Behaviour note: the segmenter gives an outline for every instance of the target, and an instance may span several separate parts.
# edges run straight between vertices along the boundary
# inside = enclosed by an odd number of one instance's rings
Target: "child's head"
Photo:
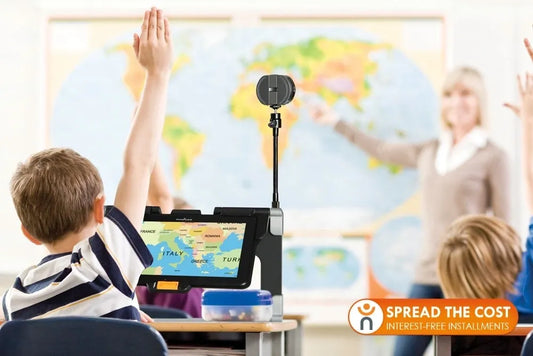
[[[520,238],[513,228],[498,218],[480,215],[471,215],[460,218],[453,222],[448,231],[440,251],[438,262],[438,271],[442,287],[446,297],[455,298],[501,298],[508,292],[514,292],[514,282],[521,269],[522,254]]]
[[[20,164],[11,180],[11,193],[16,210],[23,227],[36,239],[45,244],[51,244],[62,239],[68,232],[79,232],[87,225],[90,219],[96,199],[103,191],[103,184],[100,176],[95,166],[87,159],[70,149],[60,148],[53,148],[44,150],[33,155],[25,162]]]

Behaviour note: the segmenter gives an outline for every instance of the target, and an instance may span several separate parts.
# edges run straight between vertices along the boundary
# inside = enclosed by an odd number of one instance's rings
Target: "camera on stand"
[[[276,110],[282,106],[291,102],[294,97],[296,90],[294,82],[289,76],[283,75],[274,75],[265,75],[260,78],[256,87],[256,94],[259,100],[263,105],[267,105]]]
[[[282,125],[281,116],[277,111],[281,106],[290,103],[295,96],[296,88],[294,82],[289,76],[272,74],[262,76],[259,80],[256,87],[256,94],[260,102],[264,105],[270,106],[274,111],[271,115],[268,126],[273,129],[273,195],[272,208],[279,208],[278,179],[278,143],[279,129]]]

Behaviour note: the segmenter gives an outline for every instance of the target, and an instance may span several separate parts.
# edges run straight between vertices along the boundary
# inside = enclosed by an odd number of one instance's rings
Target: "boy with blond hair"
[[[514,286],[517,277],[522,268],[522,258],[521,239],[512,227],[499,218],[483,215],[470,215],[458,219],[452,223],[441,247],[438,262],[438,271],[443,290],[446,297],[455,298],[504,298],[507,294],[516,293]]]
[[[517,307],[520,322],[530,322],[533,311],[533,286],[532,282],[533,262],[533,224],[530,227],[526,253],[522,253],[520,236],[503,220],[490,216],[473,215],[460,218],[453,222],[441,247],[438,262],[438,273],[445,298],[507,298]],[[451,347],[453,355],[520,355],[524,337],[520,336],[454,336]]]
[[[529,225],[529,233],[526,243],[526,251],[522,252],[522,242],[515,230],[502,220],[491,216],[472,215],[457,219],[450,227],[440,250],[438,261],[438,272],[444,293],[447,298],[505,298],[512,302],[518,310],[521,322],[533,320],[533,216]]]
[[[153,8],[145,13],[140,35],[134,34],[133,47],[137,59],[146,72],[146,79],[142,95],[125,148],[123,174],[117,189],[114,205],[104,211],[103,183],[97,170],[92,163],[69,148],[50,148],[35,154],[18,167],[11,181],[11,192],[16,210],[21,222],[23,234],[33,243],[45,245],[50,254],[38,264],[23,271],[3,297],[2,305],[6,320],[27,319],[74,315],[112,317],[141,320],[134,289],[141,273],[153,260],[139,234],[144,214],[150,178],[156,159],[163,126],[172,54],[172,46],[168,21],[160,9]]]

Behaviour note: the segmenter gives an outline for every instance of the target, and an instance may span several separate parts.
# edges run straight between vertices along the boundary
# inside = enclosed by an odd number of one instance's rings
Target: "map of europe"
[[[245,228],[246,224],[238,223],[181,222],[157,222],[145,221],[141,230],[141,235],[151,253],[154,258],[154,263],[142,273],[149,275],[221,277],[233,278],[237,277]]]

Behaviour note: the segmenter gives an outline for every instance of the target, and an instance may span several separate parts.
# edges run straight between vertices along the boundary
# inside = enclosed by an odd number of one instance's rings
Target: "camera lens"
[[[283,105],[290,103],[294,97],[296,88],[293,80],[289,76],[283,75],[265,75],[260,78],[256,87],[256,94],[259,100],[262,104],[277,108]]]

